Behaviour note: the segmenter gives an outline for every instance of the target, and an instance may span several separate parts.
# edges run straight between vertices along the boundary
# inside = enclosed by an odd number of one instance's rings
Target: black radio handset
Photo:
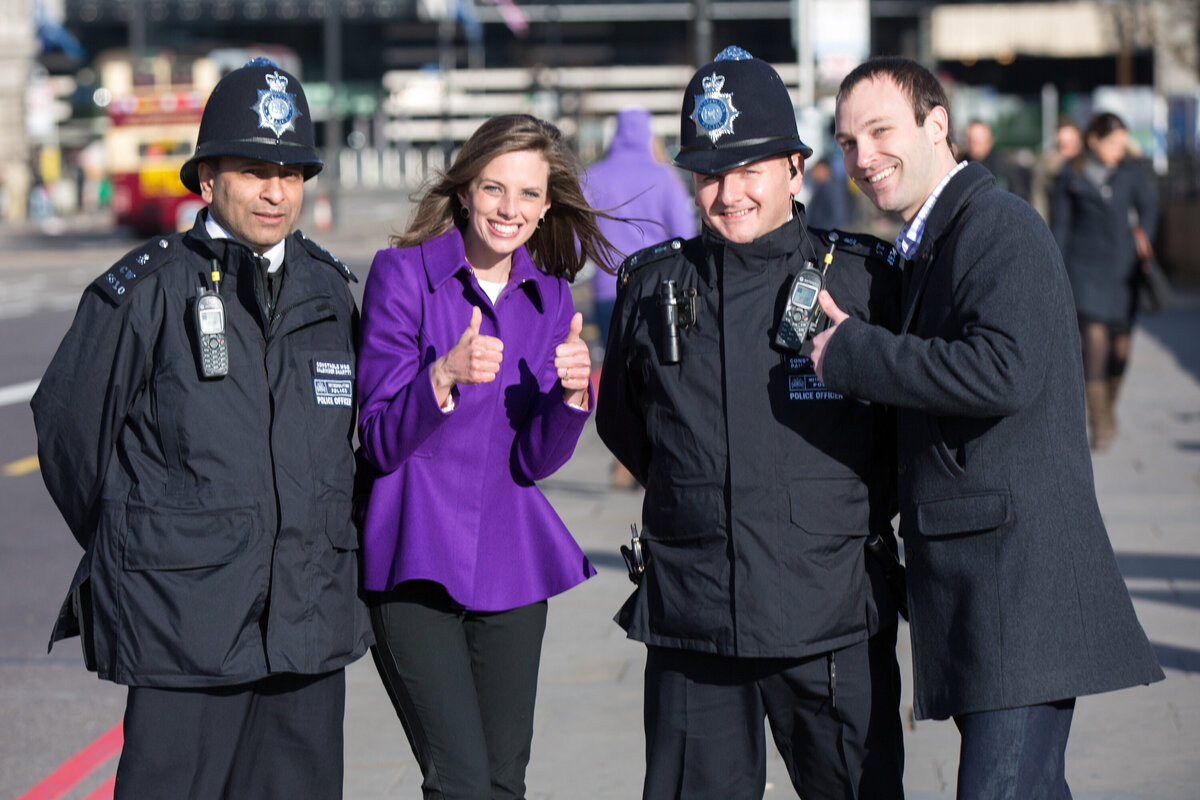
[[[211,263],[212,268],[209,281],[199,288],[195,304],[194,320],[196,329],[197,354],[202,378],[207,379],[221,378],[228,374],[229,366],[228,344],[226,337],[226,322],[225,307],[220,294],[221,273],[217,260],[213,259]]]
[[[818,295],[825,287],[825,276],[832,261],[836,244],[831,244],[829,250],[824,257],[822,269],[818,271],[811,261],[805,263],[792,281],[783,313],[775,337],[775,345],[790,352],[799,352],[804,342],[815,330],[823,315],[818,302]]]

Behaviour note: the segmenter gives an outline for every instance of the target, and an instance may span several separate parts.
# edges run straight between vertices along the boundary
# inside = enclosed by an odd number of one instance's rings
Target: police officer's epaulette
[[[836,246],[837,250],[847,251],[871,260],[881,261],[891,266],[899,266],[900,256],[892,243],[867,234],[849,233],[837,230],[829,230],[810,228],[809,231],[822,241],[826,250],[831,245]]]
[[[346,264],[332,254],[324,247],[309,238],[302,231],[296,230],[296,238],[314,258],[335,268],[347,282],[358,282],[358,279]]]
[[[174,255],[173,251],[178,249],[179,243],[168,238],[155,238],[123,255],[107,272],[100,275],[91,285],[115,305],[119,305],[128,297],[130,292],[142,279],[156,271],[169,262]]]
[[[673,239],[645,248],[627,257],[620,267],[618,274],[618,287],[624,287],[632,273],[648,265],[679,253],[684,245],[685,239],[677,237]]]

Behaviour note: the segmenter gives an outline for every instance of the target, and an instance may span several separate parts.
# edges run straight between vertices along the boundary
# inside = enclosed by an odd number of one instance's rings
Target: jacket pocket
[[[651,495],[652,487],[648,487],[648,495],[654,500],[645,504],[644,514],[648,561],[646,576],[640,587],[646,594],[650,629],[656,635],[674,638],[691,638],[712,641],[728,636],[730,629],[728,605],[729,568],[723,523],[722,490],[714,488],[688,488],[668,486]]]
[[[352,501],[348,499],[328,499],[319,501],[325,512],[325,533],[330,543],[335,550],[348,551],[359,550],[359,543],[357,529],[354,523]]]
[[[939,537],[974,534],[994,530],[1011,522],[1013,517],[1011,495],[1007,490],[976,493],[918,503],[916,511],[918,532],[927,537]]]
[[[342,661],[353,654],[362,652],[372,639],[365,605],[360,598],[360,568],[358,531],[352,519],[352,504],[351,499],[334,495],[318,499],[319,509],[315,519],[324,519],[325,536],[332,547],[310,559],[304,572],[306,635],[316,646],[316,656],[325,664]]]
[[[119,624],[115,649],[116,677],[120,682],[169,682],[182,675],[194,679],[254,675],[263,669],[260,618],[265,608],[270,574],[270,549],[253,544],[257,518],[254,507],[203,509],[153,509],[131,505],[126,514],[126,532],[121,554],[123,569],[119,578]]]
[[[228,564],[247,548],[253,512],[252,507],[222,509],[158,510],[132,506],[128,512],[129,529],[123,550],[123,567],[128,570],[184,570]]]
[[[722,535],[720,529],[723,518],[723,489],[707,487],[687,488],[675,485],[657,486],[653,484],[647,488],[649,499],[644,505],[643,515],[648,541],[683,541]]]
[[[868,603],[868,586],[864,564],[865,556],[864,545],[869,526],[869,510],[866,485],[856,477],[817,480],[809,479],[791,487],[789,493],[791,527],[787,531],[776,554],[779,564],[779,616],[786,636],[795,641],[829,641],[851,636],[864,629]],[[796,615],[796,609],[803,609],[803,615]]]
[[[805,479],[803,488],[793,486],[789,491],[790,517],[792,523],[810,533],[821,535],[856,537],[866,537],[868,533],[869,517],[868,491],[864,482],[856,477],[847,478]]]
[[[946,417],[928,417],[930,429],[930,441],[935,457],[948,475],[955,478],[961,477],[965,473],[965,469],[960,460],[962,454],[961,447],[958,442],[954,425]]]

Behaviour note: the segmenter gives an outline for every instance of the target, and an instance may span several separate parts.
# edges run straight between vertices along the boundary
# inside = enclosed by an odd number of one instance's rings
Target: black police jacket
[[[783,352],[772,344],[793,277],[807,260],[819,266],[832,241],[838,246],[826,280],[834,298],[849,314],[894,328],[898,324],[899,278],[893,248],[875,239],[805,230],[799,217],[750,244],[727,243],[709,229],[688,242],[677,239],[631,256],[623,267],[597,402],[596,423],[603,442],[646,488],[643,516],[649,560],[643,580],[616,617],[631,638],[651,644],[742,657],[804,657],[864,641],[880,623],[895,623],[895,610],[868,581],[863,544],[873,529],[889,536],[894,502],[894,431],[887,411],[832,393],[816,379],[809,356],[811,341],[797,354]],[[656,297],[661,281],[675,280],[681,313],[679,363],[664,362],[662,310]]]
[[[287,239],[282,284],[273,310],[269,309],[262,271],[245,245],[207,237],[202,213],[191,231],[150,242],[130,252],[85,291],[76,316],[32,400],[44,483],[85,552],[50,642],[82,631],[86,662],[100,677],[132,686],[191,687],[238,684],[279,672],[317,674],[341,667],[363,654],[371,642],[369,622],[359,592],[356,531],[351,519],[354,345],[357,312],[347,285],[349,269],[297,232]],[[194,299],[215,265],[221,269],[229,359],[228,376],[202,380],[195,349]]]

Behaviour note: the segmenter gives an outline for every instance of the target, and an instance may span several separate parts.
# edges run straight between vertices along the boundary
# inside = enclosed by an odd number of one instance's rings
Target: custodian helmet
[[[321,171],[323,164],[314,147],[313,125],[306,98],[299,80],[267,59],[259,57],[231,72],[219,81],[207,101],[202,116],[195,153],[180,169],[180,179],[190,191],[199,194],[198,164],[205,159],[223,156],[238,156],[281,165],[303,165],[306,180]]]
[[[799,139],[794,109],[788,90],[773,67],[738,47],[727,47],[710,63],[698,70],[689,83],[685,94],[681,116],[681,149],[674,162],[682,168],[695,173],[715,174],[775,155],[798,152],[806,159],[813,151]]]

